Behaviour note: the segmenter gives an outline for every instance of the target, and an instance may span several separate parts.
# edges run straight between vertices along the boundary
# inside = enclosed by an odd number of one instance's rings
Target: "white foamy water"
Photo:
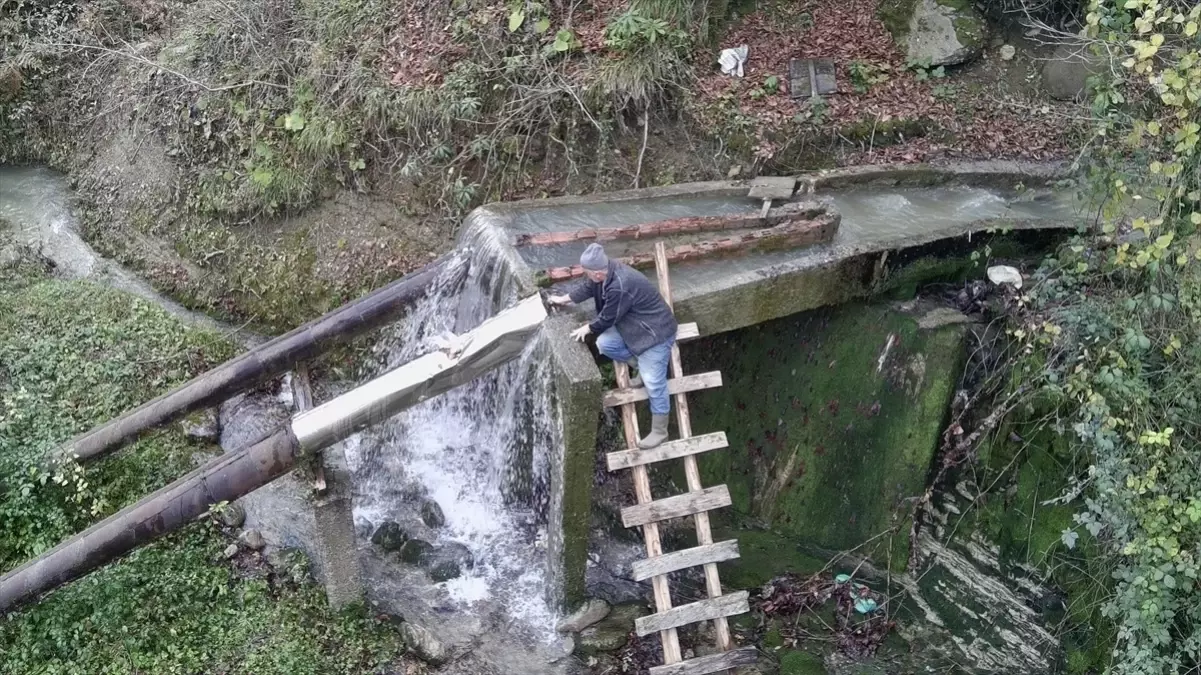
[[[411,535],[438,546],[453,542],[467,546],[474,558],[474,567],[442,585],[449,600],[465,608],[482,609],[480,602],[504,614],[531,636],[551,640],[556,619],[554,578],[546,545],[550,535],[550,474],[553,459],[561,450],[557,415],[550,389],[552,374],[544,343],[535,338],[517,360],[452,391],[407,410],[384,425],[364,433],[358,446],[347,452],[356,474],[355,520],[375,527],[385,520],[396,521]],[[518,299],[508,274],[489,242],[474,242],[471,269],[462,288],[440,288],[419,303],[377,350],[381,370],[390,369],[436,348],[448,331],[464,332]],[[446,525],[433,531],[420,522],[419,509],[423,498],[436,501],[445,515]]]

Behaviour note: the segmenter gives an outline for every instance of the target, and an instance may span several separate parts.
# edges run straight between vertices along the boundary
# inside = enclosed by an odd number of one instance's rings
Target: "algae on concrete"
[[[904,309],[886,305],[850,305],[808,312],[685,345],[686,372],[722,371],[724,387],[690,397],[696,432],[726,431],[730,448],[699,457],[704,485],[727,484],[732,495],[734,520],[752,522],[813,546],[846,551],[871,541],[861,552],[900,570],[907,560],[910,500],[924,492],[926,479],[944,424],[947,407],[962,366],[965,325],[957,322],[924,329],[919,326],[923,304]]]

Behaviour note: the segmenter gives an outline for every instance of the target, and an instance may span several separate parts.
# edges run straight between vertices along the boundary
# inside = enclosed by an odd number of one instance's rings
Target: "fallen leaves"
[[[732,109],[752,120],[761,158],[777,149],[769,139],[802,133],[798,122],[814,117],[806,102],[789,98],[787,77],[789,60],[797,58],[834,58],[839,92],[826,97],[821,118],[810,123],[819,132],[834,134],[852,124],[866,121],[876,125],[894,120],[928,119],[929,133],[894,144],[868,142],[855,149],[853,142],[837,159],[840,164],[925,162],[938,159],[1008,158],[1034,160],[1060,159],[1068,150],[1066,138],[1073,122],[1072,105],[1045,101],[995,98],[989,83],[970,82],[970,69],[985,70],[1002,62],[982,64],[944,78],[923,78],[906,66],[905,58],[876,16],[877,0],[813,0],[798,11],[809,21],[775,15],[771,6],[746,16],[723,38],[722,47],[748,44],[749,55],[742,80],[721,74],[716,67],[714,54],[697,54],[698,67],[709,72],[699,78],[697,88],[701,104],[728,116]],[[887,74],[887,79],[856,91],[850,69],[855,61]],[[775,74],[783,85],[777,93],[765,93],[763,82]],[[1001,67],[1018,67],[1012,61]]]

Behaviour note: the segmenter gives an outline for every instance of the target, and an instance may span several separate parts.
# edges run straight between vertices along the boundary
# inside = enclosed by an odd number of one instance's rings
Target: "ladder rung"
[[[738,541],[730,540],[695,547],[636,561],[632,565],[633,581],[641,581],[680,570],[712,563],[721,562],[738,558],[739,554]]]
[[[634,449],[609,453],[607,457],[608,469],[614,471],[657,462],[669,460],[727,447],[727,439],[724,432],[715,432],[689,438],[666,442],[649,449]]]
[[[753,665],[758,659],[758,650],[754,647],[744,647],[739,649],[695,658],[671,664],[651,667],[648,675],[708,675],[741,666]]]
[[[694,321],[689,323],[679,324],[678,325],[676,340],[677,342],[681,342],[699,337],[699,330],[697,325]]]
[[[636,619],[636,633],[640,636],[645,636],[656,632],[713,619],[749,612],[748,593],[746,590],[703,600],[673,608],[659,613]]]
[[[722,386],[722,379],[720,371],[707,372],[668,380],[668,393],[673,395]],[[648,395],[644,387],[638,388],[627,388],[610,390],[604,394],[604,407],[612,407],[647,400]]]
[[[731,499],[727,486],[720,485],[698,491],[694,491],[658,500],[623,508],[622,513],[623,524],[626,528],[682,517],[731,505]]]

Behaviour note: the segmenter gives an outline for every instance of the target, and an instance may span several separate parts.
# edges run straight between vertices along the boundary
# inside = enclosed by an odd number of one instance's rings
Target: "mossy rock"
[[[581,631],[577,636],[575,652],[580,655],[587,656],[619,650],[627,644],[637,619],[649,614],[649,610],[640,603],[626,603],[613,606],[607,616],[599,622]]]
[[[782,574],[791,573],[806,576],[817,572],[825,566],[824,560],[801,550],[795,538],[771,532],[751,529],[731,528],[719,525],[715,531],[715,540],[737,539],[739,543],[740,558],[720,564],[721,578],[731,588],[747,589],[761,587],[773,578]]]
[[[905,50],[909,63],[926,67],[948,66],[962,64],[977,58],[982,53],[988,34],[988,23],[970,0],[884,0],[878,7],[877,16],[901,48]]]

